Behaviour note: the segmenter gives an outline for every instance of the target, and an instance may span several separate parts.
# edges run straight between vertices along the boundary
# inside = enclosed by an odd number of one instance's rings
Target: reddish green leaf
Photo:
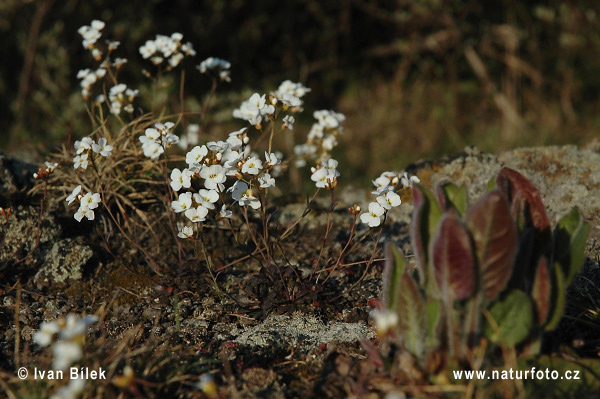
[[[506,286],[512,273],[514,257],[517,249],[517,229],[510,216],[510,209],[505,196],[497,189],[487,194],[468,209],[466,216],[466,223],[474,242],[481,278],[482,288],[487,299],[495,299]]]
[[[413,185],[413,200],[414,208],[411,226],[411,240],[417,261],[418,271],[423,285],[430,285],[433,280],[429,266],[427,250],[432,236],[442,215],[442,212],[434,197],[429,191],[419,184]]]
[[[534,280],[532,290],[532,297],[536,311],[537,320],[539,325],[543,325],[549,314],[552,290],[552,286],[548,266],[547,260],[545,257],[541,257],[539,261]]]
[[[398,291],[400,288],[401,279],[406,267],[406,262],[404,256],[396,246],[388,241],[387,241],[384,248],[386,260],[384,265],[383,282],[383,288],[382,292],[383,300],[383,304],[385,308],[394,311],[398,310],[398,305],[397,301],[398,297]]]
[[[497,183],[499,188],[504,192],[512,206],[513,216],[515,220],[522,220],[523,224],[533,226],[536,230],[545,234],[550,234],[550,223],[548,218],[539,192],[535,186],[526,178],[518,172],[505,166],[499,173],[497,177]]]
[[[425,302],[413,278],[406,272],[402,275],[398,295],[397,303],[398,321],[397,330],[402,336],[407,349],[418,358],[422,356],[423,352],[424,337],[426,336],[426,321]]]
[[[475,262],[471,243],[469,233],[456,216],[456,212],[450,210],[442,218],[433,239],[430,256],[432,260],[436,281],[443,298],[465,299],[471,295],[475,286]]]

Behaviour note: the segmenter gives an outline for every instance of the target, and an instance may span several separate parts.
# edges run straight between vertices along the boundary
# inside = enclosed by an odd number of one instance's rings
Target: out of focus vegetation
[[[28,143],[45,152],[69,137],[80,137],[89,133],[90,125],[76,75],[78,70],[93,66],[76,30],[96,18],[106,22],[104,37],[122,41],[118,56],[129,58],[125,74],[129,87],[134,88],[148,82],[141,71],[149,66],[138,54],[138,47],[157,34],[184,33],[184,41],[191,41],[198,53],[196,63],[187,66],[186,94],[203,98],[210,84],[191,68],[210,55],[231,60],[233,82],[222,90],[221,109],[237,107],[249,90],[263,92],[273,89],[284,79],[300,81],[312,88],[310,107],[334,109],[347,115],[339,159],[346,166],[342,173],[365,181],[386,169],[400,168],[417,159],[455,152],[472,143],[489,152],[516,146],[561,143],[583,143],[594,138],[600,124],[600,3],[586,0],[558,1],[382,0],[292,1],[196,0],[4,0],[0,2],[0,130],[0,150],[13,151]],[[300,123],[312,124],[309,108]]]

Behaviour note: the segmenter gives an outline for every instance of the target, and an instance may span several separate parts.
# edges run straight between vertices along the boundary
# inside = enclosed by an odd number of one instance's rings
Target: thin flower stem
[[[323,284],[325,284],[331,277],[339,265],[343,256],[346,252],[347,249],[352,241],[354,234],[356,226],[357,216],[359,216],[355,214],[353,220],[353,222],[351,228],[350,235],[344,247],[340,252],[337,259],[335,264],[330,268],[330,272],[322,283]]]
[[[204,118],[209,107],[210,103],[216,92],[217,87],[218,83],[216,78],[213,78],[213,81],[210,93],[201,111],[200,116],[201,120],[204,120]]]
[[[296,225],[307,216],[310,211],[310,207],[309,206],[307,206],[304,211],[302,215],[291,225],[282,233],[279,239],[279,241],[283,241]],[[320,188],[319,187],[313,196],[308,202],[308,205],[315,199],[320,190]]]

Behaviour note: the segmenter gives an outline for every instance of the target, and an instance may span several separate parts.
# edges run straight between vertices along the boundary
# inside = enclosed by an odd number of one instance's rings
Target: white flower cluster
[[[52,345],[53,356],[53,369],[58,370],[65,370],[75,362],[81,359],[83,354],[81,344],[85,337],[86,332],[89,325],[98,321],[98,317],[92,316],[79,317],[73,314],[69,314],[64,318],[58,319],[51,322],[45,322],[41,323],[40,328],[33,336],[33,341],[41,347]],[[57,340],[55,336],[59,336]]]
[[[322,161],[315,167],[311,168],[312,175],[311,176],[311,180],[313,180],[318,188],[332,189],[336,187],[338,183],[338,178],[340,174],[337,170],[338,162],[334,159],[330,159]]]
[[[193,223],[205,222],[210,211],[216,211],[218,202],[222,203],[218,218],[230,218],[233,214],[226,206],[224,195],[231,192],[231,197],[239,206],[249,206],[255,210],[263,205],[257,191],[275,187],[275,179],[271,174],[281,162],[281,158],[279,154],[265,152],[264,161],[255,154],[250,154],[249,139],[245,128],[230,134],[226,141],[212,141],[200,146],[195,146],[186,155],[187,167],[182,170],[176,168],[171,171],[171,188],[176,192],[186,189],[191,189],[193,179],[200,179],[203,187],[196,192],[186,191],[178,194],[178,199],[172,202],[171,206],[175,213],[182,213]],[[185,226],[180,229],[179,237],[184,238],[192,237],[194,230],[192,226]],[[227,186],[228,179],[233,180],[233,184]]]
[[[89,69],[85,69],[78,71],[77,76],[78,79],[81,79],[80,85],[82,90],[81,92],[84,99],[87,100],[89,99],[92,86],[100,79],[101,79],[105,76],[107,71],[103,68],[100,68],[94,71]]]
[[[100,63],[100,67],[96,70],[86,69],[79,70],[76,77],[82,81],[80,83],[82,96],[86,101],[90,98],[93,85],[107,76],[107,72],[112,66],[119,70],[127,61],[127,59],[121,58],[116,58],[112,63],[109,57],[110,53],[118,48],[121,42],[116,41],[106,41],[106,58]],[[123,84],[117,84],[109,89],[110,112],[116,115],[118,115],[123,107],[128,112],[133,112],[132,100],[137,96],[137,90],[127,89],[127,86]],[[90,26],[81,26],[78,31],[83,38],[83,47],[90,50],[93,56],[97,61],[101,61],[104,55],[102,50],[96,45],[102,35],[101,31],[105,26],[104,22],[97,20],[93,20]],[[96,102],[101,103],[105,101],[105,96],[102,94],[96,98]]]
[[[271,94],[280,102],[284,104],[284,107],[293,108],[300,111],[300,108],[303,103],[302,98],[312,90],[304,86],[300,83],[295,83],[289,80],[284,80],[280,85],[276,91]]]
[[[156,35],[155,40],[148,40],[138,49],[144,59],[150,59],[154,65],[160,65],[167,59],[168,65],[168,69],[172,69],[179,65],[185,56],[195,56],[196,52],[190,42],[182,44],[183,34],[175,32],[171,36],[161,35]]]
[[[337,137],[343,133],[343,128],[341,124],[345,119],[345,115],[329,110],[314,111],[313,116],[318,122],[314,123],[307,137],[306,143],[294,146],[294,153],[298,158],[295,163],[296,167],[301,167],[305,166],[307,160],[325,160],[330,157],[329,152],[338,144]]]
[[[79,223],[85,216],[89,221],[94,220],[95,216],[94,210],[98,207],[101,201],[101,197],[99,193],[87,193],[84,195],[81,194],[82,187],[79,184],[65,200],[69,206],[73,201],[78,200],[80,205],[77,211],[74,215],[74,217]]]
[[[83,38],[82,44],[84,48],[91,50],[95,48],[96,42],[100,39],[102,35],[101,31],[105,26],[105,22],[98,20],[93,20],[89,26],[81,26],[78,30],[78,32]]]
[[[405,171],[402,176],[399,172],[392,172],[386,171],[381,174],[373,183],[377,189],[371,193],[377,196],[375,201],[370,203],[368,207],[368,212],[363,213],[360,217],[362,222],[369,225],[369,227],[375,227],[380,225],[383,217],[390,209],[401,205],[401,200],[399,195],[393,191],[400,184],[407,188],[411,188],[413,183],[419,183],[420,179],[416,176],[411,176],[410,179]]]
[[[207,73],[210,71],[215,71],[221,81],[231,82],[230,72],[231,64],[230,62],[216,57],[209,57],[203,61],[197,66],[198,70],[202,73]]]
[[[119,115],[122,109],[131,114],[134,111],[133,102],[136,97],[139,96],[139,90],[135,89],[129,89],[126,84],[120,83],[110,88],[108,95],[110,104],[110,112],[115,115]],[[100,96],[97,102],[102,102],[104,97]]]
[[[142,148],[146,157],[153,159],[158,158],[164,151],[166,149],[179,142],[179,137],[170,132],[175,123],[171,122],[162,123],[158,122],[153,127],[145,129],[145,135],[139,137],[139,139],[142,144]]]
[[[275,112],[275,107],[271,104],[267,103],[266,95],[264,93],[262,96],[255,92],[249,99],[243,102],[239,108],[233,111],[233,117],[245,120],[259,128],[263,120],[273,116]]]
[[[112,155],[113,146],[108,144],[106,138],[100,138],[97,143],[90,137],[84,137],[81,141],[77,140],[75,141],[74,146],[76,151],[76,155],[73,160],[75,170],[76,169],[80,168],[84,170],[87,169],[90,154],[95,153],[107,158]]]
[[[311,90],[299,83],[293,83],[289,79],[280,84],[279,88],[268,96],[265,94],[261,95],[254,93],[248,100],[243,102],[239,108],[233,111],[233,117],[245,120],[260,129],[262,121],[268,119],[273,119],[278,113],[276,107],[281,106],[281,110],[295,112],[301,111],[301,107],[303,103],[301,98]],[[286,115],[283,119],[283,128],[293,130],[294,117],[290,115]]]

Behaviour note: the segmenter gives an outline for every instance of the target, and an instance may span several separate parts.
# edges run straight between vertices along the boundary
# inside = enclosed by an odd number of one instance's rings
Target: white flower
[[[152,40],[147,40],[144,45],[139,48],[140,53],[144,59],[147,59],[153,56],[157,50],[155,42]]]
[[[265,157],[266,163],[268,166],[272,166],[277,165],[281,162],[281,159],[274,153],[269,153],[265,151]]]
[[[259,172],[262,168],[262,161],[259,159],[255,157],[251,157],[246,160],[242,167],[242,173],[246,173],[251,175],[255,175],[259,173]]]
[[[399,195],[392,191],[389,191],[384,193],[376,198],[377,203],[383,207],[384,208],[389,210],[393,207],[397,207],[401,204],[401,200]]]
[[[84,137],[81,141],[77,140],[74,145],[74,146],[78,155],[85,151],[91,149],[92,143],[93,145],[93,140],[89,137]]]
[[[376,329],[379,336],[386,336],[387,332],[394,328],[398,323],[398,314],[393,311],[385,309],[386,310],[375,310],[371,312],[371,317],[373,318]]]
[[[78,211],[74,214],[74,218],[80,223],[84,216],[85,217],[89,220],[94,220],[95,216],[95,212],[84,205],[80,205]]]
[[[74,338],[81,335],[84,335],[88,326],[98,321],[98,317],[93,315],[82,317],[80,317],[74,314],[68,314],[66,317],[64,326],[60,332],[60,338],[67,340]]]
[[[231,218],[232,216],[232,211],[231,211],[228,209],[227,209],[226,205],[222,205],[219,215],[222,218]]]
[[[54,336],[60,329],[58,324],[56,320],[51,322],[45,322],[41,323],[40,328],[33,336],[33,341],[37,344],[42,347],[48,346],[52,341]]]
[[[305,94],[311,91],[311,89],[307,88],[300,83],[295,83],[289,80],[284,80],[280,85],[276,92],[273,94],[280,100],[285,94],[294,96],[298,98],[302,98]]]
[[[205,73],[209,70],[214,69],[221,69],[225,70],[230,68],[231,66],[230,62],[216,57],[209,57],[200,63],[197,67],[201,73]]]
[[[107,141],[106,138],[100,138],[98,142],[98,144],[94,143],[92,145],[92,150],[96,153],[100,153],[101,156],[107,157],[111,155],[111,151],[113,150],[113,146],[111,145],[107,145]]]
[[[333,188],[337,183],[337,179],[340,175],[336,168],[337,168],[338,163],[335,159],[330,159],[321,163],[321,167],[312,171],[311,180],[315,181],[316,187],[321,188]]]
[[[204,157],[208,154],[208,149],[205,144],[202,146],[196,146],[186,154],[186,162],[188,165],[192,165],[196,163],[200,163]]]
[[[174,168],[172,171],[170,176],[171,180],[170,184],[172,189],[177,192],[183,187],[186,188],[190,188],[191,184],[191,173],[188,169],[184,169],[181,172],[178,168]]]
[[[54,370],[64,370],[71,366],[74,362],[79,360],[82,358],[83,352],[81,347],[78,343],[72,342],[56,342],[52,347],[54,357],[52,366]]]
[[[154,159],[158,158],[164,151],[164,148],[158,143],[154,142],[150,142],[146,145],[143,145],[144,155],[149,158]],[[141,139],[143,136],[139,138]]]
[[[214,203],[218,201],[219,195],[217,191],[213,189],[213,190],[200,189],[198,193],[193,195],[194,201],[200,205],[208,209],[214,209],[215,207]]]
[[[258,180],[260,184],[260,188],[264,188],[263,189],[275,187],[275,179],[271,177],[270,173],[265,173],[259,177]]]
[[[416,176],[411,176],[410,179],[405,171],[402,178],[401,177],[401,182],[403,186],[408,188],[412,187],[413,183],[419,183],[420,181],[420,179]]]
[[[259,199],[255,197],[253,191],[244,181],[238,180],[230,189],[228,189],[232,191],[232,198],[239,203],[240,206],[250,205],[254,209],[260,208],[261,204]]]
[[[66,201],[68,204],[69,205],[76,199],[82,188],[81,185],[78,185],[66,199]]]
[[[203,206],[199,206],[197,207],[193,207],[185,211],[185,216],[193,222],[201,222],[206,220],[206,217],[208,213],[208,209]]]
[[[188,192],[184,193],[180,194],[178,200],[172,202],[171,206],[173,210],[177,213],[183,212],[191,208],[192,202],[192,193]]]
[[[212,189],[222,191],[224,187],[222,183],[226,182],[226,176],[223,167],[220,165],[211,165],[211,166],[204,168],[200,172],[200,176],[205,180],[204,184],[206,189]]]
[[[295,118],[294,117],[290,115],[286,115],[283,119],[283,129],[293,130],[293,126],[295,122]]]
[[[383,207],[376,202],[371,202],[368,207],[368,212],[363,213],[360,217],[362,222],[369,225],[369,227],[375,227],[380,225],[381,221],[381,217],[385,211]]]
[[[85,169],[83,170],[87,169],[88,163],[88,155],[89,154],[85,153],[83,154],[77,155],[73,158],[74,166],[75,169],[80,168]]]
[[[184,239],[192,238],[194,234],[193,227],[191,226],[184,226],[178,233],[178,237]]]
[[[253,125],[259,125],[263,119],[275,112],[274,106],[266,103],[266,95],[259,95],[258,93],[254,93],[249,99],[241,104],[240,108],[233,111],[233,117],[246,120]]]
[[[89,209],[96,209],[101,201],[101,197],[99,193],[93,193],[95,194],[87,193],[81,198],[80,204],[81,202],[81,206],[84,206]]]

